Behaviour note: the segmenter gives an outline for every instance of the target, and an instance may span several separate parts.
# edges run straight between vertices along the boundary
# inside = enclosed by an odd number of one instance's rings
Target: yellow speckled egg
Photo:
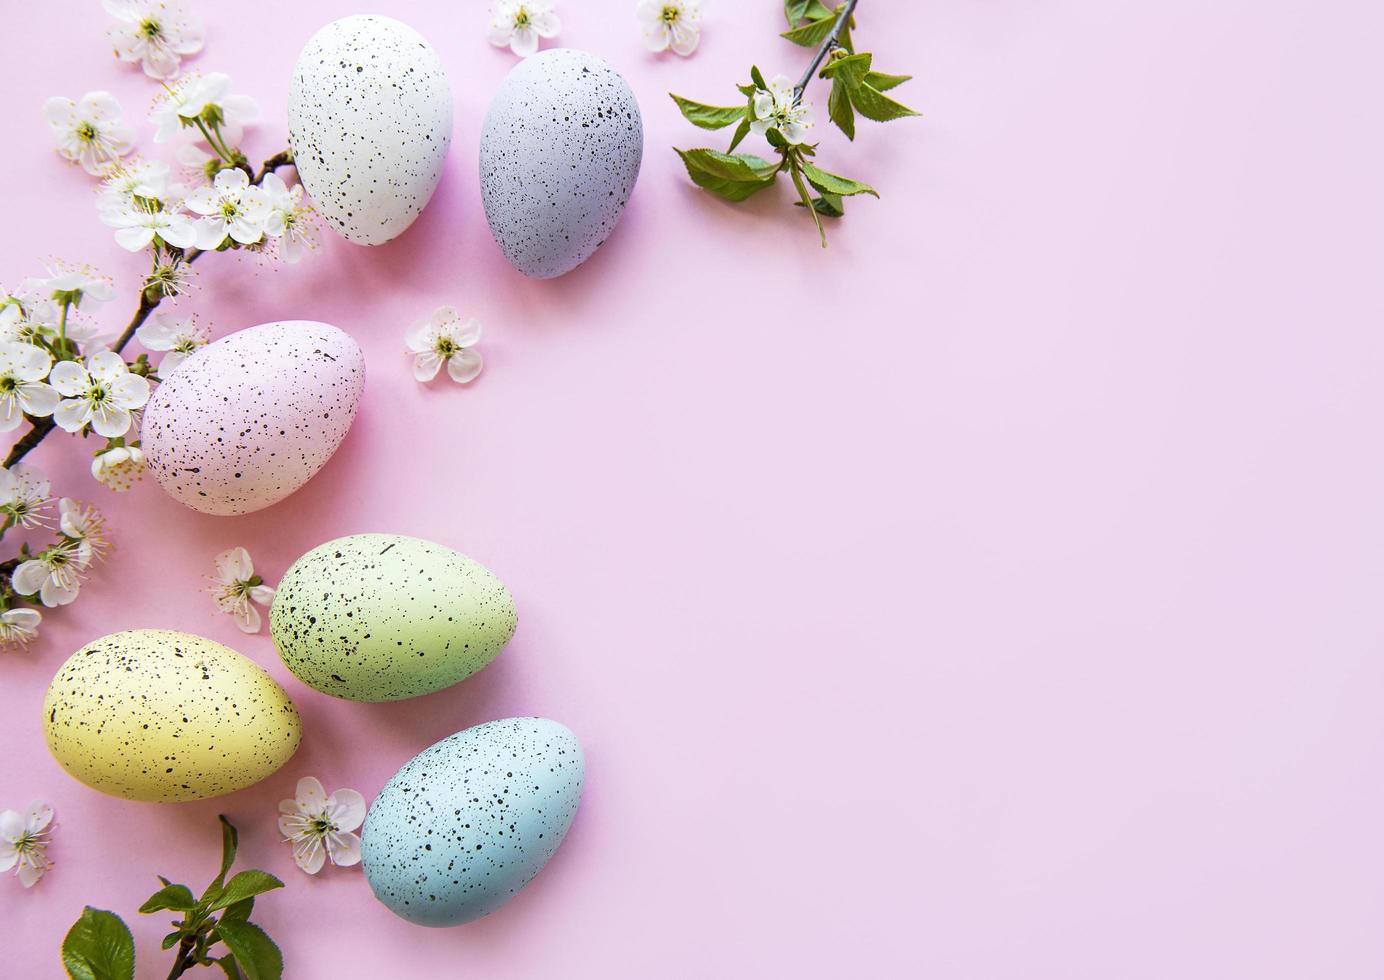
[[[215,641],[182,632],[144,629],[113,633],[87,644],[64,663],[49,686],[43,709],[47,743],[56,760],[76,779],[104,793],[133,800],[167,802],[212,798],[250,786],[279,769],[293,754],[302,738],[299,714],[286,693],[270,675],[247,657]]]

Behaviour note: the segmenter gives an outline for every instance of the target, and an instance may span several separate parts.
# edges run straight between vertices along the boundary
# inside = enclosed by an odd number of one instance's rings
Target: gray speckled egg
[[[245,788],[279,769],[294,753],[302,736],[298,712],[284,690],[257,664],[230,648],[208,639],[177,631],[138,629],[107,635],[86,645],[61,665],[50,685],[43,706],[46,741],[56,760],[76,779],[102,792],[127,799],[164,802],[203,799]]]
[[[485,916],[505,903],[536,875],[562,842],[578,806],[584,777],[584,756],[575,735],[562,724],[542,718],[509,718],[475,726],[444,739],[412,758],[389,780],[369,808],[362,835],[362,865],[375,896],[400,917],[423,926],[452,926]]]
[[[492,234],[511,264],[527,275],[546,279],[562,275],[585,261],[606,240],[618,222],[638,176],[643,150],[642,121],[638,105],[628,83],[601,58],[575,49],[550,49],[520,61],[503,80],[484,119],[479,154],[482,199]]]
[[[332,456],[352,424],[364,384],[364,357],[354,340],[335,326],[311,321],[286,321],[255,326],[228,335],[189,356],[153,393],[143,413],[141,440],[151,471],[166,493],[197,511],[221,515],[241,514],[264,508],[284,498],[305,484]]]
[[[356,15],[334,21],[317,32],[302,50],[294,70],[288,98],[289,139],[299,176],[317,209],[346,240],[368,245],[381,244],[403,233],[428,203],[439,181],[452,132],[452,99],[448,81],[436,52],[414,29],[385,16]]]
[[[379,701],[406,699],[440,690],[479,671],[496,657],[512,637],[517,624],[514,600],[499,578],[482,565],[452,549],[417,538],[391,534],[367,533],[338,538],[312,549],[297,560],[281,578],[270,612],[270,631],[284,663],[304,683],[327,694],[352,700]]]

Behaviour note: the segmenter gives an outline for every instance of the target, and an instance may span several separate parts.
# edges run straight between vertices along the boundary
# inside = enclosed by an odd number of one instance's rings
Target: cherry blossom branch
[[[795,101],[801,98],[808,85],[824,60],[839,44],[840,35],[852,16],[859,0],[847,0],[839,11],[833,28],[819,47],[812,61],[793,89]]]
[[[30,419],[30,429],[11,446],[0,466],[7,469],[24,458],[28,453],[37,447],[56,426],[52,416]],[[119,354],[165,297],[149,288],[142,288],[138,305],[130,321],[110,348]],[[253,185],[259,185],[266,175],[293,163],[292,151],[286,149],[277,153],[265,161],[257,173],[244,167]],[[182,253],[180,261],[190,264],[203,254],[203,250],[190,248]]]

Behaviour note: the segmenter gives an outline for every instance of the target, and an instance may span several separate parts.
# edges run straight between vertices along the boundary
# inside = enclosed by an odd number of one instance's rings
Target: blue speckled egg
[[[577,737],[562,724],[542,718],[509,718],[478,725],[441,740],[411,759],[390,779],[371,805],[363,828],[362,865],[375,896],[400,917],[417,924],[437,927],[461,924],[489,914],[510,899],[541,870],[563,840],[577,808],[583,784],[584,759]]]
[[[448,80],[437,53],[415,30],[396,20],[378,15],[356,15],[334,21],[317,32],[304,47],[294,69],[288,99],[289,140],[300,178],[321,215],[347,240],[368,245],[380,244],[402,233],[428,203],[440,179],[452,132],[452,99]]]
[[[610,235],[621,216],[639,173],[643,147],[642,120],[636,98],[624,78],[599,57],[574,49],[552,49],[525,59],[512,69],[498,89],[483,124],[479,154],[481,193],[491,232],[509,261],[524,274],[545,279],[562,275],[585,261]]]

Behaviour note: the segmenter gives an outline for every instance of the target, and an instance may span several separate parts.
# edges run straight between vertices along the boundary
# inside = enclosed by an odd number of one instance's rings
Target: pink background
[[[54,872],[30,893],[0,879],[6,977],[57,976],[59,939],[85,902],[121,911],[136,930],[142,979],[166,974],[162,919],[134,914],[160,873],[200,886],[213,870],[218,810],[243,828],[243,859],[289,882],[256,910],[297,977],[917,976],[981,978],[1363,978],[1384,975],[1384,709],[1384,453],[1380,452],[1384,163],[1379,128],[1381,8],[1366,2],[862,2],[859,33],[883,69],[917,74],[899,94],[926,118],[864,129],[854,146],[822,126],[822,162],[881,187],[885,200],[853,203],[824,254],[783,187],[736,208],[689,187],[669,146],[705,143],[662,93],[728,100],[751,62],[797,74],[805,55],[781,40],[777,0],[711,5],[701,50],[689,61],[643,53],[628,1],[561,3],[562,42],[600,53],[628,76],[646,114],[645,168],[620,229],[587,265],[558,282],[525,281],[492,244],[478,200],[477,133],[488,100],[513,58],[486,45],[481,4],[390,3],[437,47],[452,78],[458,121],[442,187],[414,229],[378,250],[332,241],[299,268],[212,255],[188,306],[224,332],[271,319],[316,317],[350,330],[367,352],[370,379],[358,422],[340,454],[305,490],[269,511],[236,520],[199,516],[168,501],[151,481],[117,498],[86,476],[86,455],[56,436],[36,456],[62,492],[94,499],[110,513],[119,549],[70,610],[50,615],[42,642],[0,664],[1,807],[46,798],[58,809]],[[551,715],[579,733],[589,756],[587,795],[566,844],[535,882],[495,916],[448,932],[410,927],[374,902],[358,870],[301,875],[273,826],[275,805],[305,773],[372,795],[411,754],[460,727],[516,713]],[[366,529],[412,533],[458,547],[498,571],[517,597],[521,626],[504,656],[472,681],[416,702],[364,706],[320,697],[286,674],[266,636],[243,638],[200,590],[217,550],[245,544],[271,582],[309,546]],[[97,634],[144,625],[185,629],[231,643],[281,678],[304,714],[306,741],[288,766],[260,785],[222,800],[168,807],[107,799],[72,782],[45,752],[38,713],[46,683],[67,654]],[[0,273],[10,283],[52,254],[100,265],[129,297],[143,260],[120,251],[95,217],[88,177],[55,158],[38,110],[45,96],[109,88],[139,117],[154,84],[110,57],[94,1],[6,5]],[[209,34],[198,68],[227,70],[266,110],[249,143],[256,160],[282,147],[289,69],[306,37],[355,3],[197,0]],[[402,350],[407,325],[447,302],[483,319],[486,373],[470,388],[416,385]],[[123,298],[103,312],[113,330],[127,314]]]

